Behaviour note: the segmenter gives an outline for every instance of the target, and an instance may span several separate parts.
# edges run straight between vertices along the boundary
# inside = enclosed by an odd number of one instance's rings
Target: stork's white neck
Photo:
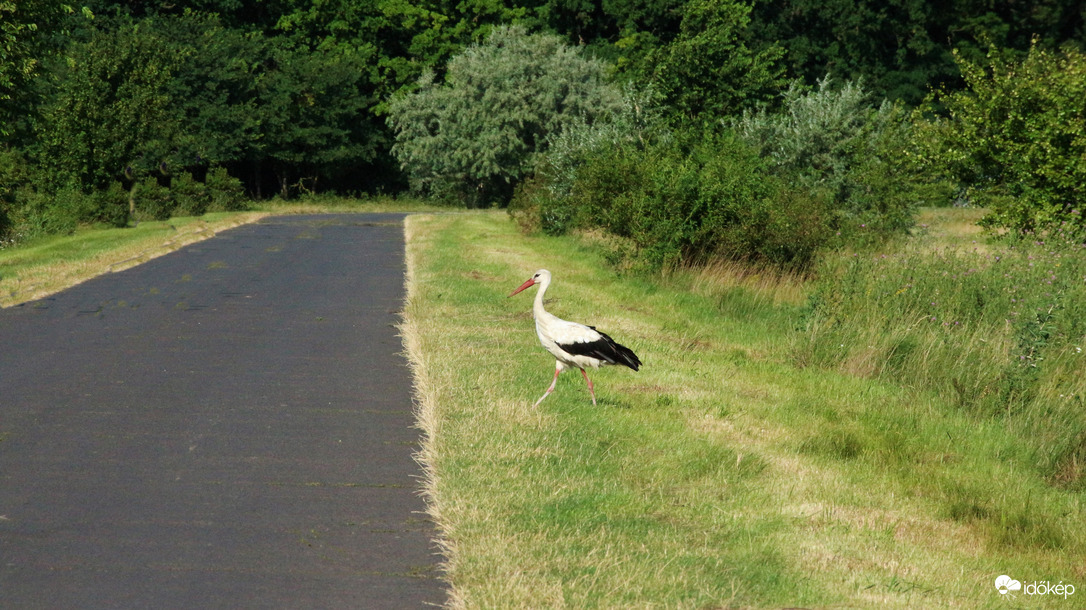
[[[549,286],[551,278],[549,274],[546,274],[541,276],[538,289],[534,300],[533,311],[534,314],[537,319],[548,314],[547,313],[544,308],[544,301],[545,293]]]

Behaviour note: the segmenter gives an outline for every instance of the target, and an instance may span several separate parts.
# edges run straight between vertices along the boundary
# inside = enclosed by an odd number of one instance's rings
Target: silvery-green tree
[[[516,184],[530,173],[551,136],[573,121],[593,122],[621,106],[621,92],[607,81],[605,64],[585,56],[579,48],[568,46],[558,36],[527,33],[523,28],[502,26],[494,30],[484,43],[470,46],[449,61],[444,83],[437,83],[432,73],[424,74],[414,92],[393,99],[389,106],[389,122],[397,135],[393,151],[416,192],[458,202],[471,207],[508,203]]]

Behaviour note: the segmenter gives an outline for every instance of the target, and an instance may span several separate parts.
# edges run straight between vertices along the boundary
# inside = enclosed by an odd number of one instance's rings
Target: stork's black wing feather
[[[613,365],[620,364],[637,371],[642,363],[632,350],[616,342],[606,334],[590,326],[594,330],[599,333],[600,339],[591,342],[559,343],[560,348],[569,354],[592,357]]]

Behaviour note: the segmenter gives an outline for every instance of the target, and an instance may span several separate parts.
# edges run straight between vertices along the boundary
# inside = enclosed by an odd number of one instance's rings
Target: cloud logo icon
[[[1017,591],[1022,589],[1022,585],[1020,581],[1013,579],[1006,575],[1001,575],[995,579],[995,586],[1000,594],[1004,595],[1008,593],[1008,591]]]

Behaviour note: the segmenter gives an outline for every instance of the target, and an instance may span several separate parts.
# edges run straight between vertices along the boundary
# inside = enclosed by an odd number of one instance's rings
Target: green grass
[[[1027,462],[1055,484],[1086,492],[1086,410],[1082,401],[1086,390],[1086,247],[1079,243],[1007,242],[987,243],[982,235],[976,245],[952,246],[936,231],[888,253],[834,256],[824,267],[796,354],[802,361],[863,376],[905,380],[915,388],[935,392],[964,411],[1015,428],[1033,442],[1033,451]]]
[[[595,248],[574,238],[524,237],[500,212],[450,216],[415,216],[408,219],[409,295],[403,332],[415,368],[420,421],[428,441],[419,457],[428,473],[427,501],[443,536],[453,607],[996,607],[1008,604],[994,589],[995,576],[1072,583],[1086,591],[1086,516],[1082,493],[1051,484],[1034,467],[1034,443],[1004,422],[974,416],[931,391],[818,367],[797,367],[794,356],[805,290],[780,277],[780,290],[730,272],[730,285],[715,288],[702,272],[680,272],[661,282],[614,275]],[[600,406],[593,407],[579,375],[563,374],[555,394],[533,409],[553,373],[553,360],[539,347],[531,317],[531,292],[506,299],[508,293],[541,266],[556,274],[547,307],[561,317],[595,324],[637,352],[645,364],[640,372],[608,368],[593,374]],[[1026,607],[1067,602],[1019,595],[1010,606]]]

